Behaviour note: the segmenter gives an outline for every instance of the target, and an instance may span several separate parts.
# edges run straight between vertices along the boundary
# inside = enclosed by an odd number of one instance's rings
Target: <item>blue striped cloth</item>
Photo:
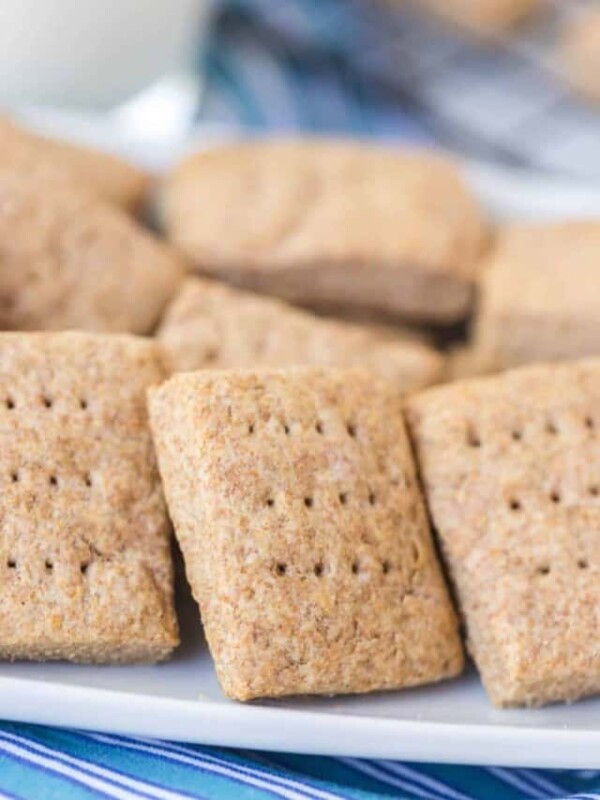
[[[408,764],[388,761],[312,757],[235,751],[95,733],[85,733],[6,723],[0,728],[0,797],[67,800],[89,800],[100,797],[120,800],[198,798],[209,800],[368,800],[385,797],[415,800],[513,800],[525,798],[600,798],[593,790],[600,785],[600,772],[579,772]]]
[[[103,797],[123,800],[193,798],[228,800],[351,800],[389,797],[419,800],[506,800],[574,798],[600,798],[600,772],[534,770],[435,765],[234,751],[102,734],[78,732],[5,722],[0,724],[0,797],[34,800],[80,800]],[[353,52],[373,47],[373,30],[363,16],[365,7],[375,0],[224,0],[220,3],[215,29],[207,54],[207,87],[200,119],[255,129],[337,131],[424,141],[432,137],[426,126],[385,87],[371,84],[353,65]]]

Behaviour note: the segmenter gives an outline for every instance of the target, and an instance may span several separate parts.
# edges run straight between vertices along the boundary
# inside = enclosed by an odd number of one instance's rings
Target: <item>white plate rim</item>
[[[0,677],[1,715],[15,721],[111,733],[238,748],[350,757],[394,759],[489,766],[498,765],[521,767],[591,769],[600,767],[600,730],[540,729],[534,726],[492,725],[483,724],[397,720],[200,700],[194,701],[75,686],[29,679]]]

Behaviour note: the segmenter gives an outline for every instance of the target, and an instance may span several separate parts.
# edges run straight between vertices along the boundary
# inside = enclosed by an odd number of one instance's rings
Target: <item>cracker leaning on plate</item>
[[[451,677],[461,672],[463,659],[455,615],[437,562],[396,393],[377,383],[367,371],[300,368],[284,371],[237,371],[180,373],[150,393],[150,417],[169,509],[184,557],[188,579],[199,605],[218,676],[226,695],[238,699],[295,694],[350,693],[406,687]]]
[[[0,117],[0,168],[18,165],[35,173],[63,173],[79,187],[130,212],[138,210],[144,202],[151,179],[146,173],[120,158],[105,152],[36,134],[5,117]]]
[[[168,246],[137,225],[121,211],[73,187],[70,182],[40,182],[39,177],[19,167],[2,166],[0,173],[0,327],[7,329],[60,329],[75,328],[91,330],[140,333],[151,333],[169,299],[175,293],[183,273],[181,260]]]
[[[430,389],[409,399],[408,415],[433,524],[437,529],[466,623],[468,643],[491,699],[499,706],[534,705],[577,698],[600,691],[600,650],[597,643],[600,606],[599,557],[600,509],[600,359],[524,368],[501,375]]]
[[[102,336],[79,333],[41,334],[0,334],[0,478],[2,482],[0,542],[0,657],[7,659],[62,659],[97,662],[157,661],[167,657],[179,641],[173,601],[173,581],[168,522],[148,426],[145,403],[145,388],[160,381],[164,375],[157,346],[150,341],[124,336]]]
[[[359,308],[434,323],[450,323],[464,318],[469,311],[478,262],[487,241],[487,225],[480,207],[451,162],[433,153],[370,146],[349,141],[322,140],[270,141],[233,143],[196,154],[184,161],[166,182],[162,206],[167,235],[206,274],[308,306],[329,309]]]
[[[536,361],[546,361],[576,358],[600,353],[600,222],[590,220],[577,222],[513,224],[500,233],[488,259],[483,264],[479,307],[474,326],[475,348],[481,362],[486,362],[491,369],[500,369]]]
[[[186,371],[204,368],[215,369],[245,367],[279,367],[303,364],[316,364],[336,366],[365,366],[403,392],[425,387],[440,380],[443,376],[444,362],[442,356],[431,347],[421,342],[393,338],[389,329],[383,330],[316,317],[277,300],[234,289],[219,283],[198,278],[188,278],[167,311],[157,335],[165,351],[171,371]]]

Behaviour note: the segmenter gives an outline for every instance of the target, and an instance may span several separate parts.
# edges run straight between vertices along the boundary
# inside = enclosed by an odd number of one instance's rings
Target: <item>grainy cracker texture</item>
[[[0,334],[0,570],[0,657],[7,659],[63,659],[88,662],[158,661],[167,658],[179,640],[173,602],[173,582],[168,522],[147,421],[145,389],[164,378],[156,344],[133,337],[101,336],[78,333],[48,334],[4,334]]]
[[[425,391],[409,399],[408,415],[433,524],[438,532],[467,627],[468,643],[492,700],[499,706],[535,705],[564,700],[568,701],[600,691],[600,650],[597,643],[600,620],[600,565],[598,543],[600,526],[600,360],[593,359],[564,364],[522,368],[502,375],[473,380]]]
[[[181,373],[150,393],[151,422],[169,508],[184,556],[188,578],[199,606],[219,679],[227,695],[239,699],[309,693],[352,693],[412,686],[454,676],[462,669],[463,657],[454,614],[434,551],[396,394],[381,387],[368,372],[301,368],[285,371],[238,371]]]

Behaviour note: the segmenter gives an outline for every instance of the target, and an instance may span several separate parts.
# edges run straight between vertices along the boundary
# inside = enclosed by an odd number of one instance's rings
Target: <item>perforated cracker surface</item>
[[[469,644],[492,700],[499,705],[533,705],[574,698],[600,691],[600,652],[597,645],[600,605],[598,542],[600,529],[600,360],[590,360],[561,365],[524,368],[495,377],[463,382],[415,395],[407,405],[428,502],[456,588],[467,626]]]
[[[150,393],[151,422],[168,504],[221,684],[228,695],[237,699],[305,693],[345,693],[397,688],[434,681],[457,674],[462,666],[462,653],[454,615],[434,553],[396,394],[382,389],[368,373],[308,368],[283,371],[181,373]]]
[[[173,603],[173,585],[168,523],[147,422],[144,389],[163,378],[156,344],[136,338],[67,333],[63,334],[0,334],[0,486],[0,657],[108,662],[160,660],[170,654],[178,639]]]

